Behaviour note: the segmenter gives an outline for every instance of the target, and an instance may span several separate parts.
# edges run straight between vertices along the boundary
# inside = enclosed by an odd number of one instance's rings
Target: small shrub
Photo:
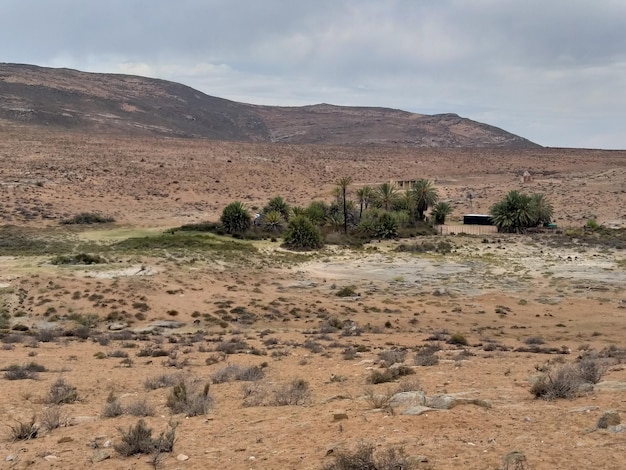
[[[599,382],[605,374],[607,369],[605,363],[601,360],[597,358],[590,358],[584,358],[580,360],[577,365],[578,372],[582,380],[587,383],[595,384]]]
[[[160,388],[164,388],[175,385],[177,383],[181,380],[181,376],[178,374],[164,374],[156,377],[151,378],[144,380],[144,388],[147,390],[155,390]]]
[[[22,422],[18,421],[13,425],[9,425],[10,429],[10,433],[12,440],[28,440],[36,438],[38,434],[39,430],[39,426],[35,424],[36,417],[34,415],[30,421]]]
[[[365,390],[364,397],[370,408],[375,409],[391,409],[390,403],[393,393],[389,390],[384,393],[376,393],[371,387]]]
[[[277,406],[304,405],[310,402],[311,396],[311,392],[309,384],[305,379],[294,379],[291,383],[283,385],[274,392],[273,404]]]
[[[560,398],[564,398],[568,399],[573,398],[577,395],[579,387],[583,382],[578,369],[571,365],[564,365],[552,371],[542,374],[532,386],[530,392],[537,398],[541,398],[547,400],[552,400]]]
[[[118,429],[121,434],[121,442],[113,447],[122,456],[127,457],[139,454],[149,454],[165,452],[172,452],[174,444],[176,424],[170,423],[167,430],[157,438],[152,438],[152,429],[148,427],[144,420],[140,419],[135,426],[130,426],[126,432],[122,428]]]
[[[353,286],[345,286],[338,290],[335,294],[338,297],[351,297],[356,296],[358,295]]]
[[[196,383],[189,380],[182,380],[175,384],[167,397],[166,405],[174,414],[183,413],[188,417],[190,417],[207,414],[209,410],[213,407],[214,399],[209,393],[210,384],[205,384],[203,390],[199,391]]]
[[[463,335],[459,333],[455,333],[451,335],[451,336],[448,340],[449,345],[450,344],[456,345],[467,346],[468,342],[464,335]]]
[[[85,265],[102,264],[108,261],[102,257],[98,255],[93,255],[85,253],[79,253],[74,255],[58,255],[51,260],[51,264],[56,265]]]
[[[117,397],[113,392],[109,392],[111,393],[108,395],[106,403],[101,414],[102,417],[109,418],[120,416],[123,414],[124,410]]]
[[[154,416],[154,408],[144,399],[140,399],[130,404],[125,408],[125,412],[133,416],[141,417]]]
[[[104,216],[100,214],[96,213],[83,212],[76,215],[69,219],[63,219],[60,223],[64,225],[81,224],[96,224],[109,223],[114,222],[114,219],[111,217]]]
[[[384,364],[388,367],[394,364],[399,363],[403,363],[406,357],[407,351],[404,349],[396,349],[392,350],[388,350],[380,352],[378,356]]]
[[[6,368],[4,376],[8,380],[37,379],[37,373],[46,371],[46,368],[43,366],[34,362],[30,362],[30,363],[23,365],[12,364]]]
[[[402,365],[398,367],[386,368],[383,370],[373,370],[368,378],[368,383],[375,384],[383,383],[392,382],[403,376],[410,375],[415,373],[412,368],[407,366]]]
[[[390,448],[382,451],[375,455],[374,451],[375,447],[373,444],[361,444],[354,452],[344,451],[340,451],[333,454],[334,461],[324,466],[322,470],[412,470],[417,468],[415,464],[408,458],[402,448]]]
[[[288,227],[284,235],[284,244],[287,248],[297,250],[305,250],[318,249],[323,246],[321,231],[315,226],[308,217],[302,215],[292,218],[289,222]]]
[[[50,431],[58,428],[65,424],[66,420],[61,407],[56,405],[45,409],[42,413],[40,419],[42,427],[47,430]]]
[[[48,394],[47,399],[47,403],[59,405],[62,404],[68,404],[76,402],[78,400],[78,396],[77,389],[66,382],[63,378],[59,378],[58,380],[53,383]]]

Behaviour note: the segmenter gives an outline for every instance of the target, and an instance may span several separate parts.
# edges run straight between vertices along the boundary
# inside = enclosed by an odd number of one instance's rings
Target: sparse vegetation
[[[393,447],[375,453],[375,445],[363,443],[358,446],[356,450],[352,451],[345,451],[341,450],[333,453],[333,462],[328,464],[323,467],[324,470],[393,470],[397,469],[410,470],[417,468],[415,464],[411,462],[403,449]]]
[[[166,406],[175,414],[183,413],[188,417],[203,415],[207,414],[214,405],[214,398],[209,394],[210,384],[206,383],[202,388],[197,380],[188,379],[181,380],[173,386],[167,397]]]
[[[78,401],[78,395],[76,387],[73,386],[66,382],[63,378],[58,378],[52,385],[46,399],[46,403],[58,405],[65,404],[70,404]]]
[[[64,225],[83,225],[100,224],[111,223],[115,221],[112,217],[104,216],[98,213],[92,212],[84,212],[76,215],[68,219],[63,219],[60,223]]]
[[[148,427],[144,420],[140,419],[135,426],[130,426],[128,430],[118,429],[121,435],[121,442],[114,446],[115,450],[122,456],[127,457],[139,454],[149,454],[165,452],[172,452],[175,441],[176,424],[170,423],[167,430],[162,433],[156,438],[152,438],[152,429]]]
[[[40,429],[36,422],[36,417],[34,416],[28,421],[18,421],[14,424],[9,424],[10,430],[10,436],[13,441],[22,440],[26,440],[35,439],[38,435]]]

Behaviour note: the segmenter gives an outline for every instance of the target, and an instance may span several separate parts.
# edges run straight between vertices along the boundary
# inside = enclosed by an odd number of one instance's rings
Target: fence
[[[483,235],[497,233],[498,231],[497,226],[481,225],[437,225],[437,230],[440,235],[452,235],[461,233],[465,234],[476,235]]]

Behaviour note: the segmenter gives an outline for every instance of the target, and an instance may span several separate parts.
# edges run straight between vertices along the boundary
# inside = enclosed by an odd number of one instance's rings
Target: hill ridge
[[[150,134],[247,142],[277,142],[299,144],[363,145],[367,144],[420,147],[539,148],[537,144],[499,128],[450,113],[426,115],[386,107],[344,106],[324,103],[302,106],[274,106],[247,104],[209,95],[183,84],[161,79],[132,75],[85,72],[67,68],[47,68],[34,65],[1,63],[0,68],[0,120],[25,124],[83,131],[134,134]]]

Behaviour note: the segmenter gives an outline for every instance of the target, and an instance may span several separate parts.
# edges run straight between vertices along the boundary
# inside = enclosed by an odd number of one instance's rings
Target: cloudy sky
[[[497,126],[546,146],[626,149],[626,0],[0,0],[0,61],[73,68],[86,71],[136,74],[181,82],[211,95],[249,103],[280,105],[303,105],[323,102],[341,105],[384,106],[428,114],[451,112]]]

